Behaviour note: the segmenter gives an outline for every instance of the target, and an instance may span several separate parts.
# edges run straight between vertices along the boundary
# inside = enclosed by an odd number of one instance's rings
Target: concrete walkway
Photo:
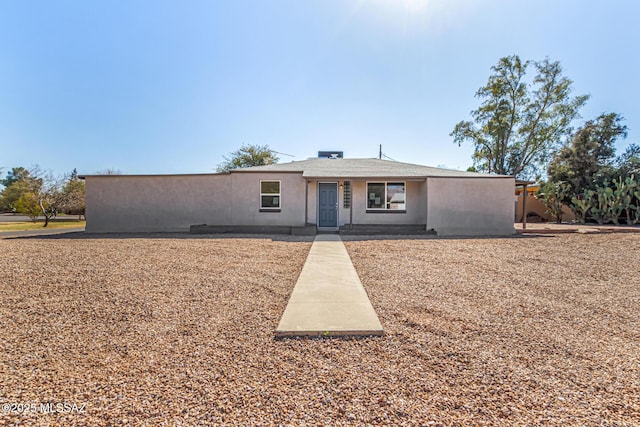
[[[317,235],[276,331],[276,337],[297,336],[348,336],[383,335],[383,329],[362,285],[344,245],[338,235]]]
[[[27,230],[7,231],[0,231],[0,238],[11,238],[27,236],[44,236],[62,234],[75,233],[84,232],[86,228],[53,228],[51,229],[42,228],[38,229]]]

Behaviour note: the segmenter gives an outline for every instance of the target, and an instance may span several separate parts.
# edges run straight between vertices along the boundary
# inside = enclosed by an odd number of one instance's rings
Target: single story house
[[[339,155],[233,170],[229,173],[176,175],[88,175],[83,177],[86,181],[86,231],[90,233],[141,232],[262,232],[314,234],[319,231],[399,233],[435,233],[439,235],[514,235],[514,177],[451,170],[378,159],[348,159]]]

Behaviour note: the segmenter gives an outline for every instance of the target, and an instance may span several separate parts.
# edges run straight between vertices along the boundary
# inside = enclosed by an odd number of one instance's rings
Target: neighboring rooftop
[[[346,158],[311,158],[306,160],[237,169],[232,171],[233,173],[256,172],[301,172],[305,178],[374,178],[379,177],[392,178],[414,178],[437,177],[506,177],[501,175],[489,175],[480,173],[446,169],[372,158],[366,159]]]

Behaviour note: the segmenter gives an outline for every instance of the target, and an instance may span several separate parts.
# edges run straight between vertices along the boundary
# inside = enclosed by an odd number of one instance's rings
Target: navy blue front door
[[[337,193],[338,195],[337,187],[337,183],[319,183],[318,187],[319,195],[319,201],[318,212],[319,216],[318,227],[337,227],[338,223],[337,212],[338,208]]]

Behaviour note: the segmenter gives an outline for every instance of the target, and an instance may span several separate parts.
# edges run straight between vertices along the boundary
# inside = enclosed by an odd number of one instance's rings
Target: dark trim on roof
[[[428,176],[409,176],[411,177],[401,176],[386,175],[382,176],[303,176],[307,180],[331,180],[362,181],[380,181],[399,180],[417,182],[421,182],[425,181]]]
[[[78,179],[95,178],[135,178],[158,177],[175,177],[198,176],[212,176],[229,175],[225,172],[223,173],[204,173],[196,174],[198,173],[190,174],[124,174],[112,175],[100,174],[82,175],[78,175]]]
[[[498,175],[487,175],[479,174],[481,175],[459,176],[461,175],[453,176],[449,176],[429,175],[425,177],[431,179],[431,178],[446,179],[514,179],[514,176]]]
[[[232,173],[240,172],[244,173],[265,174],[302,174],[304,171],[255,171],[239,169],[227,172],[217,173],[195,173],[187,174],[189,173],[181,174],[126,174],[110,175],[102,174],[82,175],[78,175],[78,178],[83,180],[89,177],[94,178],[137,178],[160,177],[178,177],[201,176],[216,176],[229,175]]]
[[[515,182],[516,186],[531,185],[536,183],[535,181],[531,181],[525,180],[516,179]]]
[[[244,168],[240,168],[231,171],[228,173],[256,173],[254,174],[263,173],[274,173],[295,174],[302,174],[305,172],[301,170],[248,170]]]

